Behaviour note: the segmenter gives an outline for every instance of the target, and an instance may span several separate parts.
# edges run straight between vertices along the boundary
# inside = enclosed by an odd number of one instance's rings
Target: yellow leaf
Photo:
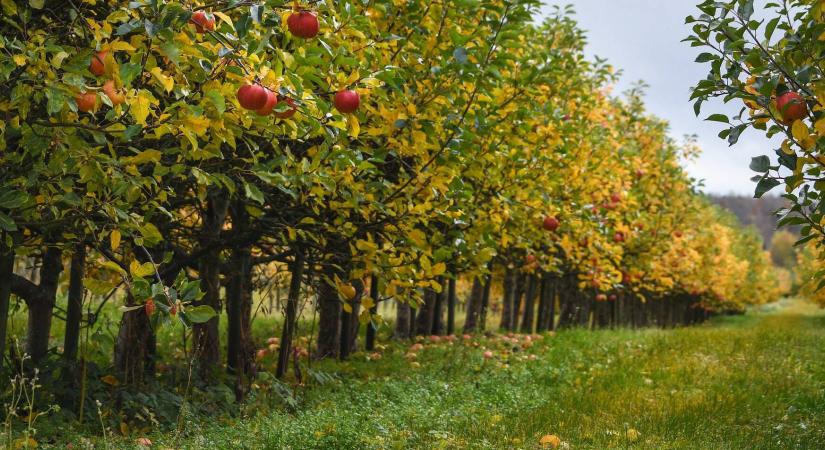
[[[170,77],[164,74],[159,67],[154,67],[150,72],[158,81],[161,85],[166,91],[167,93],[171,92],[174,86],[174,80]]]
[[[101,379],[102,382],[111,386],[115,386],[119,385],[119,381],[114,375],[108,374],[110,375],[103,376]]]
[[[796,120],[792,126],[792,134],[795,139],[800,142],[808,138],[809,134],[809,130],[806,124],[801,120]]]
[[[12,56],[12,58],[14,61],[18,66],[22,66],[26,65],[26,59],[25,55],[19,54]]]
[[[195,132],[196,135],[201,135],[205,134],[208,129],[211,121],[207,118],[202,116],[199,117],[190,115],[184,118],[183,122],[186,127]]]
[[[149,163],[157,163],[160,159],[162,155],[160,151],[152,149],[142,151],[134,156],[123,159],[124,164],[130,164],[137,165]]]
[[[433,276],[438,276],[444,274],[446,271],[446,264],[442,262],[439,262],[432,267],[431,274]]]
[[[352,115],[348,116],[349,133],[350,137],[354,139],[358,138],[360,131],[360,124],[356,116]]]
[[[219,11],[213,11],[212,14],[223,21],[227,23],[234,28],[234,25],[230,17],[224,13]],[[284,20],[283,23],[286,23],[286,20]],[[290,11],[286,11],[290,13],[292,12]]]
[[[133,100],[131,103],[130,111],[137,124],[146,125],[146,121],[151,111],[151,105],[157,103],[157,101],[152,95],[152,94],[145,90],[141,90]]]
[[[353,312],[352,307],[349,303],[343,303],[342,308],[345,312],[350,314]]]
[[[110,245],[112,250],[114,251],[118,249],[121,241],[121,234],[119,230],[113,230],[111,234],[110,235]]]
[[[369,309],[376,305],[375,304],[374,300],[370,297],[366,297],[361,300],[362,307],[366,309]]]
[[[134,47],[128,43],[123,41],[116,41],[109,44],[108,48],[112,51],[122,51],[133,52],[137,50]]]
[[[142,264],[134,260],[130,264],[130,272],[133,276],[140,277],[144,277],[150,275],[154,273],[154,267],[151,262],[147,262]]]
[[[128,436],[129,432],[129,428],[128,426],[125,422],[121,422],[119,426],[119,429],[122,435],[127,436]]]

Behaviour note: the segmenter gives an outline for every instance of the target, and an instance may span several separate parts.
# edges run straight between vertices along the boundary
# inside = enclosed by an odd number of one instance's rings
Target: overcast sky
[[[713,112],[707,104],[700,117],[696,117],[689,99],[690,87],[707,75],[707,65],[693,63],[701,50],[680,41],[691,31],[684,21],[687,15],[696,15],[698,0],[544,0],[550,4],[572,4],[576,12],[575,17],[588,36],[587,54],[607,58],[615,68],[622,70],[622,77],[614,92],[621,93],[640,79],[650,85],[644,98],[650,112],[669,121],[672,137],[682,140],[684,135],[696,135],[703,152],[701,157],[687,166],[692,176],[705,181],[705,192],[721,194],[735,193],[752,196],[754,185],[749,178],[755,174],[748,169],[751,157],[770,153],[773,145],[755,130],[746,131],[735,146],[731,147],[717,136],[724,125],[701,120]],[[737,112],[741,105],[729,105],[726,111]]]

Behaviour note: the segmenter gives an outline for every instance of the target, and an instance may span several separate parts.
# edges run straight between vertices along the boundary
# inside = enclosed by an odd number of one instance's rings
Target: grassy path
[[[405,449],[409,448],[536,449],[542,435],[555,434],[571,449],[631,448],[639,449],[825,449],[825,316],[801,303],[788,302],[770,311],[717,319],[702,327],[662,331],[570,331],[543,338],[526,350],[512,351],[513,345],[499,338],[452,344],[427,344],[412,360],[403,348],[387,348],[381,361],[367,361],[363,354],[345,365],[327,364],[317,369],[338,374],[336,380],[304,391],[296,415],[281,413],[259,414],[229,423],[222,422],[190,426],[185,436],[151,436],[154,443],[176,448]],[[496,357],[486,360],[481,356],[484,347],[491,349]]]

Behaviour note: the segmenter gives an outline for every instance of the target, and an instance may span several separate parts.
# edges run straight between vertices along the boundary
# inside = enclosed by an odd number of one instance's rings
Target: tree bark
[[[285,319],[282,334],[276,370],[276,377],[280,379],[285,375],[288,366],[292,345],[292,339],[294,335],[297,321],[297,314],[298,304],[300,300],[301,286],[304,268],[304,258],[303,251],[299,249],[296,253],[295,258],[290,267],[291,278],[286,308]]]
[[[535,296],[537,288],[536,275],[529,275],[527,291],[527,294],[525,298],[524,312],[521,327],[521,332],[529,334],[533,332],[535,301]]]
[[[397,305],[396,322],[394,337],[397,339],[402,340],[409,339],[411,335],[410,325],[412,312],[409,304],[398,300],[396,300]]]
[[[254,354],[255,346],[252,341],[251,322],[252,300],[253,291],[252,280],[252,258],[250,245],[242,245],[232,249],[231,263],[227,275],[228,281],[226,285],[226,305],[228,326],[227,359],[227,369],[237,375],[236,396],[239,401],[244,398],[249,381],[256,371]],[[249,218],[243,202],[237,201],[232,204],[231,209],[233,232],[240,233],[246,233],[249,225]]]
[[[34,364],[40,361],[48,354],[52,316],[60,274],[63,269],[61,258],[62,254],[60,249],[49,247],[44,253],[40,270],[40,294],[36,300],[28,302],[28,312],[27,351]]]
[[[515,278],[517,275],[515,270],[508,268],[504,272],[503,287],[503,294],[501,320],[499,328],[510,331],[511,329],[511,318],[513,311],[513,303],[515,292]]]
[[[466,311],[466,315],[463,332],[468,333],[476,331],[477,327],[478,317],[483,295],[483,286],[479,278],[475,277],[474,279],[470,296],[467,302]]]
[[[432,330],[435,311],[436,295],[435,291],[429,287],[424,290],[424,303],[419,306],[416,321],[416,335],[429,335]]]
[[[489,305],[492,282],[492,264],[490,264],[489,268],[491,272],[490,274],[486,275],[482,296],[482,299],[479,310],[478,329],[482,332],[486,330],[487,314]]]
[[[316,356],[320,358],[337,357],[339,353],[340,341],[341,307],[341,303],[336,287],[327,283],[324,279],[319,279],[318,284],[319,331],[318,340],[318,346]],[[327,273],[330,279],[334,279],[334,271],[327,269]]]
[[[155,345],[155,337],[148,317],[143,307],[135,310],[125,312],[122,317],[115,346],[115,353],[114,360],[116,371],[120,374],[120,379],[124,384],[139,383],[146,379],[151,377],[154,371],[154,362],[153,358]],[[127,306],[132,306],[136,304],[134,298],[127,292]]]
[[[435,303],[433,309],[433,317],[431,335],[444,335],[443,316],[445,298],[447,291],[446,286],[444,286],[444,276],[439,276],[438,281],[439,285],[441,285],[441,291],[434,294]]]
[[[370,294],[373,304],[369,311],[370,317],[371,319],[367,326],[365,340],[365,351],[372,351],[375,349],[375,345],[377,330],[376,324],[373,318],[376,313],[377,315],[377,308],[379,300],[379,283],[377,275],[373,274],[370,279]]]
[[[518,323],[523,298],[525,294],[528,275],[520,272],[516,271],[514,275],[515,290],[512,309],[508,318],[508,325],[506,329],[510,331],[516,330]]]
[[[455,321],[456,293],[456,279],[453,277],[451,277],[448,282],[449,284],[448,288],[447,303],[448,310],[447,311],[447,335],[453,335],[455,331]]]
[[[64,350],[63,357],[66,362],[70,364],[74,362],[77,356],[78,347],[82,316],[83,300],[84,290],[83,279],[85,271],[85,257],[86,249],[84,244],[79,244],[76,247],[71,261],[67,305],[65,335],[64,333]]]
[[[211,378],[220,361],[219,315],[202,324],[195,324],[193,328],[194,344],[194,351],[198,359],[201,377],[205,379]],[[220,255],[221,251],[220,246],[216,246],[201,257],[199,265],[199,275],[205,296],[196,304],[210,306],[217,312],[221,311],[220,287],[221,259]],[[220,191],[209,194],[206,210],[204,213],[200,244],[204,247],[209,247],[220,238],[220,233],[225,222],[228,209],[228,200],[226,192]]]
[[[9,309],[12,284],[15,254],[13,249],[5,249],[5,239],[0,242],[0,371],[3,368],[5,355],[5,348]],[[0,238],[5,238],[6,233],[1,233]]]

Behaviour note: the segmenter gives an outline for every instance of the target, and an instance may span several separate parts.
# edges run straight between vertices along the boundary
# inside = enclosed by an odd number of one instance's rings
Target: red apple
[[[100,51],[93,55],[89,67],[89,71],[95,75],[100,76],[104,75],[105,71],[105,67],[104,62],[108,52],[104,51]]]
[[[291,108],[281,112],[274,112],[274,115],[278,118],[282,119],[286,119],[290,118],[296,114],[297,108],[295,101],[292,98],[279,96],[279,100],[284,102]]]
[[[674,236],[677,238],[681,238],[683,235],[683,233],[682,232],[677,230],[677,231],[674,232]]]
[[[268,90],[258,84],[252,85],[250,84],[240,87],[237,93],[237,99],[242,107],[249,110],[259,110],[265,106],[269,98],[268,93],[267,95]]]
[[[104,83],[103,90],[104,94],[108,97],[114,107],[121,104],[125,101],[125,97],[123,93],[118,92],[116,88],[113,80],[108,80]]]
[[[615,294],[611,294],[608,299],[611,301],[615,301],[617,300],[617,296]]]
[[[559,228],[560,224],[559,220],[553,216],[546,216],[543,220],[543,228],[548,231],[555,231]]]
[[[808,108],[804,98],[797,93],[790,91],[779,96],[776,101],[777,108],[782,116],[782,121],[786,124],[790,124],[797,120],[805,118],[808,112]]]
[[[607,297],[605,294],[601,293],[596,296],[596,301],[601,302],[607,301]]]
[[[624,241],[625,239],[624,233],[620,232],[616,232],[613,238],[614,242],[620,243]]]
[[[256,113],[259,115],[266,116],[272,114],[273,108],[277,105],[278,99],[277,95],[273,92],[268,89],[266,90],[267,96],[267,100],[264,106],[256,110]]]
[[[287,27],[292,34],[298,37],[307,39],[315,37],[319,31],[319,23],[315,14],[309,11],[293,12],[287,19]]]
[[[353,90],[343,90],[336,93],[334,97],[334,105],[337,110],[343,113],[351,113],[357,110],[360,105],[360,98],[358,93]]]
[[[618,203],[620,202],[622,198],[620,193],[613,193],[611,196],[611,202],[614,203]]]
[[[93,92],[79,93],[75,98],[76,103],[79,111],[83,112],[87,112],[94,111],[96,106],[97,95]]]
[[[530,265],[536,262],[536,258],[534,255],[530,254],[531,255],[527,255],[525,263],[525,265]]]
[[[493,358],[494,355],[493,352],[488,350],[489,351],[485,351],[483,354],[484,359],[489,359]]]
[[[196,29],[197,33],[204,33],[206,30],[211,31],[215,31],[215,20],[214,16],[203,11],[197,11],[192,14],[191,22],[195,24]]]

